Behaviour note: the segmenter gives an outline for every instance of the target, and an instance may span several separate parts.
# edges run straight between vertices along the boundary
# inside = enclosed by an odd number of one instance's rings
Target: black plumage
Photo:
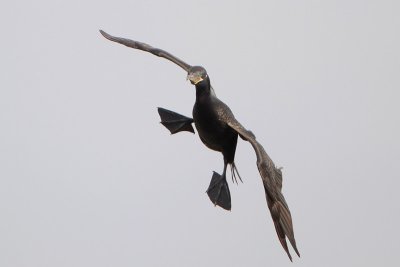
[[[167,59],[173,62],[182,68],[187,72],[187,77],[196,89],[196,100],[193,109],[193,119],[162,108],[158,109],[161,119],[161,123],[173,134],[182,131],[189,131],[194,133],[194,129],[190,124],[194,123],[202,142],[210,149],[223,153],[224,165],[222,176],[214,171],[207,193],[210,199],[214,204],[228,210],[231,210],[231,199],[228,184],[226,180],[226,175],[227,165],[231,166],[232,179],[237,182],[237,178],[241,179],[236,167],[234,160],[238,137],[239,136],[244,140],[250,142],[255,151],[257,159],[257,166],[263,182],[268,207],[272,217],[278,237],[290,260],[292,260],[287,244],[286,239],[287,238],[298,256],[300,256],[294,236],[291,214],[282,192],[282,174],[281,170],[277,168],[255,136],[252,132],[246,129],[237,121],[229,107],[215,96],[209,77],[204,68],[199,66],[192,66],[169,53],[161,49],[155,48],[147,44],[128,39],[111,36],[100,29],[101,34],[106,38],[110,40],[132,48],[142,50]]]

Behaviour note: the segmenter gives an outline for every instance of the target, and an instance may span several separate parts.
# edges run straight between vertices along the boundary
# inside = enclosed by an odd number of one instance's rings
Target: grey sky
[[[14,267],[57,266],[382,266],[398,266],[400,211],[399,205],[400,113],[400,37],[399,1],[258,1],[243,3],[228,1],[72,1],[6,1],[0,7],[0,28],[2,35],[0,57],[0,266]],[[213,207],[205,192],[213,171],[222,172],[222,155],[203,147],[197,135],[185,133],[172,136],[160,125],[156,107],[160,106],[190,116],[195,97],[193,86],[185,80],[185,74],[180,68],[165,60],[109,42],[97,32],[100,28],[114,35],[139,40],[164,49],[193,65],[202,65],[207,69],[217,95],[230,106],[239,121],[254,132],[276,164],[284,167],[284,193],[292,212],[295,234],[302,257],[291,264],[279,243],[267,207],[252,148],[247,142],[239,141],[236,159],[244,184],[231,185],[232,212]]]

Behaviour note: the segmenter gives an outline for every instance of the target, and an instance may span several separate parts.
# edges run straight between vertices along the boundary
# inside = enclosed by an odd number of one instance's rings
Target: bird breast
[[[208,148],[218,151],[222,152],[227,147],[232,146],[236,146],[237,134],[234,130],[227,125],[224,121],[220,119],[221,115],[218,111],[218,104],[210,102],[202,103],[196,101],[193,110],[193,118],[195,125],[201,140]]]

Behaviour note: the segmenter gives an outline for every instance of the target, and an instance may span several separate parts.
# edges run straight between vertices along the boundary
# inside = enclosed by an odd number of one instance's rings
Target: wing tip
[[[301,257],[296,245],[296,241],[295,243],[294,239],[292,240],[287,236],[292,247],[295,252],[299,258]],[[288,254],[291,261],[292,261],[292,257],[291,256],[289,253],[289,251],[286,251]]]
[[[293,262],[292,256],[291,255],[289,251],[288,250],[286,251],[290,261]]]
[[[106,33],[106,32],[101,29],[99,29],[99,31],[104,37],[109,34]]]
[[[301,257],[299,252],[295,243],[293,244],[292,245],[292,246],[294,250],[299,258]]]
[[[285,239],[281,240],[280,240],[283,247],[289,258],[292,263],[293,261],[292,257],[291,255]],[[295,242],[293,244],[292,241],[291,242],[289,238],[288,238],[291,244],[293,249],[299,258],[301,257],[296,245]]]
[[[289,209],[287,209],[285,205],[281,201],[277,201],[271,206],[270,210],[274,223],[278,237],[283,248],[287,254],[290,260],[292,261],[292,257],[289,251],[288,244],[287,246],[286,238],[287,238],[292,247],[296,254],[300,257],[300,254],[297,248],[296,242],[294,237],[294,233],[293,229],[292,220]]]
[[[99,31],[103,37],[109,40],[113,41],[113,38],[115,38],[101,29],[99,29]]]

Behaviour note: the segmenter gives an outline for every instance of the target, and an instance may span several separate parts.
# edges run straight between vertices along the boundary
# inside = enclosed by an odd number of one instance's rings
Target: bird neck
[[[207,78],[195,85],[196,89],[196,99],[198,100],[203,99],[209,97],[210,97],[211,93],[211,87],[210,80],[207,76]]]

